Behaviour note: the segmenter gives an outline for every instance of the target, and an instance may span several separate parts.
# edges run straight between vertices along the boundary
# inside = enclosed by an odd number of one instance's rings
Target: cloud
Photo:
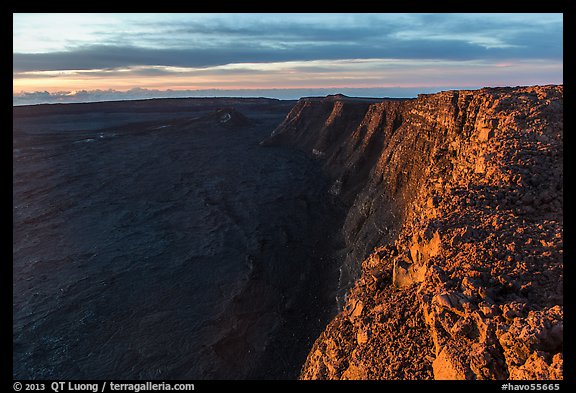
[[[505,59],[494,61],[474,60],[362,59],[345,60],[323,60],[257,63],[242,63],[202,68],[151,66],[142,66],[113,69],[76,70],[64,71],[33,71],[15,75],[13,82],[13,92],[24,91],[45,90],[51,92],[66,90],[93,90],[101,88],[124,91],[136,87],[151,89],[193,90],[211,88],[233,89],[302,88],[308,87],[323,88],[414,86],[422,87],[443,86],[458,88],[465,86],[494,86],[562,83],[562,61],[539,60],[515,60]]]
[[[183,16],[173,21],[167,16],[158,15],[158,21],[140,21],[133,15],[121,29],[107,27],[85,35],[93,40],[69,41],[58,51],[46,51],[38,53],[20,52],[15,38],[13,61],[13,72],[33,71],[131,67],[138,66],[209,67],[236,63],[379,58],[424,59],[445,59],[456,60],[509,58],[514,59],[562,59],[562,22],[557,15],[477,15],[473,14],[455,15],[446,14],[370,15],[361,14],[343,15],[304,15],[299,17],[276,15],[241,15],[235,16]]]
[[[344,87],[406,85],[425,87],[431,84],[455,87],[517,84],[562,83],[562,14],[217,14],[130,14],[68,15],[50,14],[14,15],[13,90],[65,91],[86,89],[91,94],[113,94],[138,86],[156,90],[161,94],[167,89],[184,90],[218,87],[231,89],[280,87]],[[117,89],[112,93],[93,93],[98,89]]]
[[[522,45],[517,47],[505,47],[489,48],[457,40],[400,40],[388,42],[374,42],[361,45],[348,43],[326,43],[311,45],[304,47],[273,48],[243,44],[213,48],[167,49],[146,48],[130,46],[89,45],[62,52],[36,53],[13,53],[13,72],[60,70],[82,70],[141,66],[206,67],[241,63],[357,59],[436,59],[459,60],[508,58],[513,59],[523,58],[530,59],[546,57],[551,58],[562,58],[562,43],[548,41],[537,37],[533,37],[538,47]]]

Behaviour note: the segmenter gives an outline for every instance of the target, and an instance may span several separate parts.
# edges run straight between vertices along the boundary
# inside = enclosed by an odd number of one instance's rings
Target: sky
[[[453,89],[563,83],[563,14],[346,14],[13,14],[13,103],[68,102],[163,97],[202,96],[262,96],[285,99],[340,93],[359,96],[383,96],[412,97],[418,94]]]

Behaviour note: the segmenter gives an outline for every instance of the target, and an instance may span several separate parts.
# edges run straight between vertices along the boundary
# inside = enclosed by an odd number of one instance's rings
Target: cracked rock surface
[[[329,324],[316,341],[301,372],[301,379],[562,379],[563,354],[563,86],[536,86],[509,88],[486,88],[474,91],[448,91],[407,100],[362,101],[339,97],[300,101],[266,143],[289,143],[311,153],[314,149],[336,182],[334,188],[349,210],[343,230],[349,250],[343,272],[348,268],[351,283],[343,309]]]

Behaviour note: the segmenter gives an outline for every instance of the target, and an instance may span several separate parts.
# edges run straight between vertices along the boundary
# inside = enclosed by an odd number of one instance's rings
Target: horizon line
[[[168,99],[213,99],[217,98],[240,99],[265,99],[285,101],[295,101],[307,98],[318,98],[341,95],[351,98],[374,99],[415,99],[421,94],[433,94],[447,91],[478,90],[489,88],[512,88],[536,86],[560,86],[564,83],[536,83],[534,84],[526,84],[499,86],[473,86],[451,87],[447,86],[427,87],[377,87],[303,88],[238,89],[227,89],[163,90],[136,88],[124,91],[111,89],[105,90],[98,89],[74,91],[72,95],[70,91],[53,92],[41,91],[13,93],[13,107],[47,105],[89,104],[92,103],[142,101]],[[302,95],[292,98],[284,98],[262,95],[194,95],[199,93],[218,92],[274,92],[309,91],[333,91],[329,94],[313,95]],[[394,96],[390,95],[363,95],[355,96],[342,93],[339,91],[374,91],[376,90],[400,90],[406,93],[410,91],[409,95]],[[104,95],[110,94],[110,97],[88,97],[82,98],[78,93],[89,95],[99,94]],[[114,95],[128,95],[135,94],[131,97],[114,97]],[[138,96],[138,94],[153,94],[150,96]],[[166,96],[166,94],[175,94],[175,96]],[[40,94],[43,98],[38,97]]]

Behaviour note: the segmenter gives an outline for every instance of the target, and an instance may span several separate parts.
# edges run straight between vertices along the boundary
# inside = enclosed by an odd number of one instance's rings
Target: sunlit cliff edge
[[[358,100],[342,96],[301,99],[282,123],[263,144],[292,145],[316,157],[334,182],[330,192],[349,209],[343,230],[348,252],[342,271],[342,281],[351,283],[341,312],[330,322],[313,346],[299,376],[303,379],[562,379],[563,356],[563,85],[507,88],[488,88],[472,91],[448,91],[407,100]]]

